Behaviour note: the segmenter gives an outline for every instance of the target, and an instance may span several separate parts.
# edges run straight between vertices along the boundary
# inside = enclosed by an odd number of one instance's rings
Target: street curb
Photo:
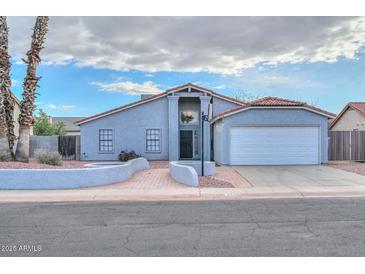
[[[0,191],[0,203],[38,202],[64,202],[87,201],[188,201],[223,200],[237,200],[260,199],[276,199],[293,198],[302,199],[304,198],[365,197],[365,187],[291,187],[283,187],[261,188],[250,187],[248,188],[195,188],[173,189],[102,189],[98,188],[73,190],[35,190],[31,191],[23,190],[4,190]]]

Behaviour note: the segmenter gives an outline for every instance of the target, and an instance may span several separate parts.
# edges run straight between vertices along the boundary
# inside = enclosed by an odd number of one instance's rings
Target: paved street
[[[321,199],[300,199],[220,201],[154,202],[118,202],[38,203],[29,204],[23,203],[0,204],[0,256],[154,256],[365,256],[365,198],[323,198]],[[28,246],[24,252],[24,245]]]

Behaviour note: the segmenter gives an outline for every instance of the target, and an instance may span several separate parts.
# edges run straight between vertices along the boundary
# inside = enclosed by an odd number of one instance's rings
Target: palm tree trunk
[[[4,113],[1,114],[5,116],[7,130],[6,131],[7,142],[9,143],[9,148],[13,158],[15,157],[13,149],[16,137],[14,133],[14,106],[15,102],[12,96],[11,91],[11,85],[10,70],[11,66],[10,57],[8,51],[8,29],[5,15],[0,17],[0,79],[1,93],[3,96],[3,101],[2,105],[4,108]]]
[[[7,126],[7,117],[5,104],[7,99],[7,94],[9,91],[9,81],[8,83],[9,76],[8,49],[8,35],[6,21],[6,17],[1,16],[0,19],[0,161],[7,161],[11,159],[11,152],[9,147],[8,136],[9,130]]]
[[[35,101],[37,84],[40,78],[36,74],[36,69],[41,61],[40,56],[40,52],[43,47],[45,41],[45,37],[48,29],[48,16],[37,16],[36,22],[33,33],[31,47],[27,54],[27,60],[24,60],[27,65],[27,72],[23,86],[24,90],[23,93],[23,98],[21,102],[21,112],[19,116],[19,124],[20,128],[19,137],[16,153],[16,157],[18,161],[29,162],[29,149],[30,131],[33,121],[33,113],[35,109]]]
[[[29,127],[20,127],[19,129],[19,133],[18,142],[16,150],[16,160],[19,161],[23,162],[27,162],[29,161],[30,147],[30,132],[31,128]]]
[[[7,138],[7,131],[5,114],[5,110],[3,104],[3,99],[2,92],[0,92],[0,161],[8,161],[12,159],[11,153],[9,148],[9,144]]]

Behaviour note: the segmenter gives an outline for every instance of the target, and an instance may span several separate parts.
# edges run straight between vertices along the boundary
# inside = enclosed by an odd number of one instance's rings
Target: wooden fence
[[[30,156],[34,158],[34,152],[38,149],[49,151],[58,151],[62,156],[62,160],[80,160],[80,136],[31,136],[30,141]]]
[[[79,160],[80,158],[80,153],[79,155],[80,149],[80,136],[58,136],[58,152],[63,156],[61,157],[65,160]]]
[[[329,131],[329,160],[346,160],[361,161],[365,161],[365,131]]]

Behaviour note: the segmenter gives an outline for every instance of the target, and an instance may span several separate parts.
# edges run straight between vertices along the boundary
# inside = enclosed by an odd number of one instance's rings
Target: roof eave
[[[365,114],[357,108],[352,105],[353,102],[351,102],[347,104],[335,118],[329,126],[329,130],[331,130],[334,126],[341,118],[348,109],[351,108],[351,109],[356,111],[357,112],[361,115],[365,117]]]
[[[232,112],[218,116],[212,119],[211,124],[219,120],[248,110],[255,109],[276,109],[280,108],[285,109],[303,109],[326,117],[330,119],[332,119],[336,117],[326,113],[319,111],[314,110],[307,106],[247,106]]]
[[[200,87],[191,83],[190,83],[170,89],[169,89],[161,93],[145,99],[131,103],[127,105],[104,112],[88,117],[78,121],[75,121],[74,124],[79,126],[82,124],[113,114],[118,112],[123,111],[136,106],[150,102],[166,96],[174,92],[177,92],[188,87],[191,87],[197,90],[199,90],[203,92],[208,93],[213,96],[219,98],[223,100],[229,101],[238,105],[239,106],[243,106],[247,105],[243,102],[239,100],[232,98],[227,97],[229,96],[221,95],[211,90]]]
[[[149,98],[147,98],[144,100],[137,101],[120,107],[104,112],[94,115],[78,121],[75,121],[74,124],[80,126],[80,125],[103,117],[129,109],[149,102],[164,97],[168,95],[166,92],[162,92],[164,93],[161,93]]]
[[[192,83],[189,83],[187,84],[173,88],[166,90],[166,93],[170,94],[176,92],[177,92],[190,87],[202,92],[207,93],[208,93],[213,96],[221,99],[224,100],[243,106],[247,104],[246,103],[240,100],[224,95],[218,93],[212,90],[201,87],[196,85]]]
[[[331,130],[333,127],[341,117],[348,109],[349,107],[350,109],[350,103],[348,103],[334,119],[330,125],[329,125],[328,129]]]

